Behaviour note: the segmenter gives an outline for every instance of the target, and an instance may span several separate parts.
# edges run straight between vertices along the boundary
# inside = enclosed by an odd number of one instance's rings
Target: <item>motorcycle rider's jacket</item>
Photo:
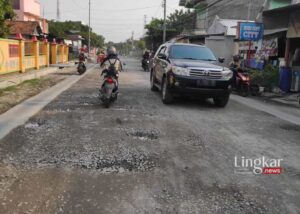
[[[103,62],[101,63],[101,67],[102,71],[112,69],[112,65],[113,66],[115,71],[118,73],[122,71],[122,64],[120,60],[117,55],[109,55],[109,56],[105,58]]]

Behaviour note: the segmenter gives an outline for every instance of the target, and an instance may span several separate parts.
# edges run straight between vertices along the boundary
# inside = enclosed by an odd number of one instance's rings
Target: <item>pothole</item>
[[[103,173],[113,173],[136,172],[145,172],[153,170],[157,165],[158,159],[156,154],[151,154],[146,151],[139,151],[130,149],[126,150],[110,152],[108,150],[98,151],[94,148],[87,148],[84,150],[77,150],[71,147],[67,152],[65,149],[57,150],[52,146],[51,147],[42,149],[35,148],[20,155],[16,156],[8,156],[4,161],[5,164],[11,164],[17,168],[26,169],[41,168],[78,168],[84,170],[94,170]],[[52,151],[56,150],[56,152]]]
[[[142,171],[140,172],[150,171],[154,169],[156,165],[154,159],[146,156],[145,155],[142,155],[138,156],[132,156],[131,158],[125,159],[119,158],[121,159],[115,158],[117,159],[104,159],[96,158],[89,162],[81,162],[74,165],[77,166],[81,168],[81,169],[85,169],[100,170],[101,172],[108,173],[121,173],[135,171]]]
[[[134,129],[130,129],[132,130],[127,130],[126,133],[128,136],[131,136],[137,139],[143,140],[147,141],[145,140],[157,140],[159,137],[159,132],[155,130],[150,130]]]

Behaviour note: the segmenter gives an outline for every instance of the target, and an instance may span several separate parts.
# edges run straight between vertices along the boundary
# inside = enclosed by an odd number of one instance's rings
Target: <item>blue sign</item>
[[[262,23],[246,22],[240,22],[239,25],[239,39],[242,41],[257,41],[262,39],[263,38],[263,34],[264,28]]]

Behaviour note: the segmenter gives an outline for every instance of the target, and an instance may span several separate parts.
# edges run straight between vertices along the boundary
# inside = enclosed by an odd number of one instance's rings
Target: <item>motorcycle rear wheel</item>
[[[103,102],[103,104],[105,108],[109,108],[110,106],[110,101],[111,100],[107,99]]]

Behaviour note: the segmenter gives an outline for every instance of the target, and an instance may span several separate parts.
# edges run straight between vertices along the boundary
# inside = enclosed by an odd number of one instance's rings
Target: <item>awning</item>
[[[270,35],[278,33],[287,31],[289,29],[287,28],[277,28],[275,29],[268,29],[266,30],[265,28],[264,32],[264,36]]]

